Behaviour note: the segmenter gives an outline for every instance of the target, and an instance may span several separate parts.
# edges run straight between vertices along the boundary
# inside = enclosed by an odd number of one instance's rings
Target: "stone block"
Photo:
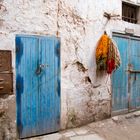
[[[134,117],[140,117],[140,111],[138,111],[132,114],[134,114]]]
[[[70,138],[70,140],[104,140],[104,139],[96,134],[89,134],[91,135],[78,136]]]

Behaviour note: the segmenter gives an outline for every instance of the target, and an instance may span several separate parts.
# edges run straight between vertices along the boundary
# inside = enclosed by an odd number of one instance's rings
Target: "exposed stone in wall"
[[[88,69],[85,68],[83,64],[78,61],[77,61],[72,65],[76,65],[79,72],[84,72],[85,73]]]
[[[15,140],[16,138],[16,127],[15,120],[16,122],[15,115],[15,97],[13,96],[11,96],[7,98],[0,98],[0,140]]]

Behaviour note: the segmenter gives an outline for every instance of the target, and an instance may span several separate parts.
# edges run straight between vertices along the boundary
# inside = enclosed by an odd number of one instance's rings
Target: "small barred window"
[[[138,6],[137,6],[123,2],[122,5],[122,20],[132,23],[136,24],[138,22],[137,20],[137,16],[138,12],[137,14],[138,10]]]

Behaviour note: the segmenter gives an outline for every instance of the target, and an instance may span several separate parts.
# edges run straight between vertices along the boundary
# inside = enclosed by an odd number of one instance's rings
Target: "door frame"
[[[113,90],[112,75],[111,77],[111,104],[110,102],[111,106],[111,110],[110,108],[111,112],[111,116],[122,115],[120,114],[125,114],[136,111],[140,110],[140,107],[139,107],[135,109],[131,109],[130,111],[129,107],[130,109],[130,97],[131,93],[127,93],[128,95],[128,108],[123,110],[121,110],[113,111]],[[127,38],[128,39],[132,39],[139,40],[140,42],[140,36],[135,35],[131,34],[128,34],[120,32],[112,32],[112,35],[111,35],[113,39],[113,36]],[[130,74],[128,74],[128,82],[126,86],[127,86],[128,91],[130,91],[130,79],[129,81]],[[127,53],[129,53],[128,51]],[[129,61],[129,58],[128,59]]]

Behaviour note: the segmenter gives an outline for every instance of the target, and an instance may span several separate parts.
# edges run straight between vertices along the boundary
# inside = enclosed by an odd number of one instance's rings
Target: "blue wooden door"
[[[54,37],[27,36],[18,35],[16,38],[16,91],[17,113],[17,128],[20,138],[22,138],[34,136],[49,133],[58,131],[60,128],[60,42],[58,38]]]
[[[131,36],[129,49],[130,51],[129,69],[132,70],[128,73],[130,73],[129,83],[130,81],[130,104],[129,106],[130,110],[134,110],[140,108],[140,38],[132,37]]]
[[[113,38],[116,42],[118,46],[119,52],[120,50],[121,60],[121,67],[113,73],[112,78],[112,114],[119,114],[124,112],[128,112],[134,110],[135,110],[140,107],[140,39],[136,37],[127,36],[127,35],[114,34],[113,37]]]
[[[117,43],[121,58],[121,66],[113,73],[112,78],[112,109],[113,113],[121,112],[123,111],[127,111],[128,109],[128,74],[126,72],[127,67],[128,63],[128,53],[129,39],[126,37],[115,35],[114,34],[113,38],[115,41]]]

